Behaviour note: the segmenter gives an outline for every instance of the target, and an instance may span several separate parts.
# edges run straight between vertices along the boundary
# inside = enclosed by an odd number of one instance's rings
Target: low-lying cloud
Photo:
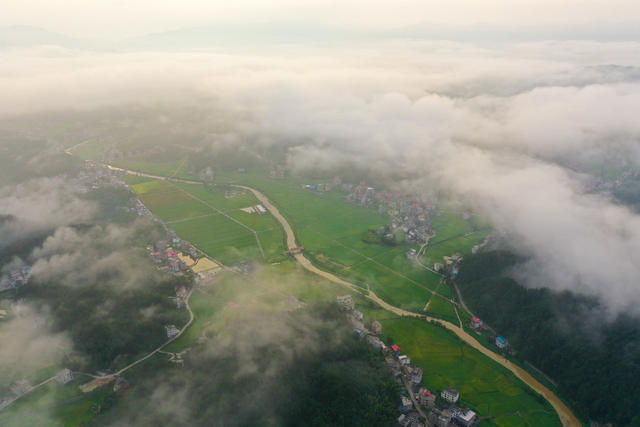
[[[10,381],[19,380],[25,375],[35,370],[60,362],[71,353],[73,348],[72,341],[65,332],[53,332],[50,328],[52,320],[45,306],[38,309],[25,303],[14,303],[8,311],[10,318],[0,323],[0,340],[3,344],[0,348],[0,371],[8,376],[0,380],[0,386],[8,386]],[[0,390],[1,393],[7,390]]]
[[[155,231],[152,225],[143,220],[139,220],[128,226],[123,226],[111,224],[94,226],[86,230],[80,231],[71,227],[60,227],[38,247],[34,249],[30,257],[32,264],[32,278],[40,283],[55,282],[72,286],[81,286],[103,282],[122,287],[132,288],[148,282],[149,278],[155,274],[152,266],[143,256],[139,249],[135,249],[134,240],[142,234],[149,238]]]
[[[28,114],[78,109],[99,114],[102,108],[114,109],[133,106],[148,110],[175,143],[209,147],[250,144],[266,149],[285,146],[290,169],[295,173],[350,164],[382,176],[405,173],[407,182],[394,183],[428,191],[452,192],[510,234],[514,247],[533,258],[525,276],[528,285],[567,289],[603,298],[612,310],[634,309],[640,300],[639,216],[602,195],[592,194],[590,173],[604,162],[635,168],[640,167],[640,127],[634,115],[640,108],[640,57],[637,43],[553,42],[489,48],[445,42],[391,43],[356,48],[303,50],[293,47],[268,50],[259,54],[205,53],[142,53],[83,54],[62,50],[2,51],[0,91],[8,100],[0,110],[0,117],[8,118]],[[144,135],[144,123],[116,118],[112,127],[121,132],[131,128]],[[183,109],[198,112],[189,119],[174,112]]]
[[[54,229],[61,226],[84,222],[90,219],[95,214],[97,207],[94,203],[80,198],[76,189],[67,180],[60,178],[39,178],[13,186],[7,186],[0,188],[0,214],[7,217],[0,225],[1,236],[0,247],[5,246],[15,240],[36,233]]]

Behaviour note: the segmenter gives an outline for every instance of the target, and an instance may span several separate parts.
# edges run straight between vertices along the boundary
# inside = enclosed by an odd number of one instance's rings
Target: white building
[[[351,295],[346,295],[344,296],[338,296],[337,299],[337,303],[344,309],[350,311],[354,309],[355,305]]]
[[[456,412],[455,417],[458,422],[464,426],[470,426],[475,422],[476,418],[476,413],[473,411],[469,409],[463,409],[457,413]]]
[[[501,349],[503,349],[507,347],[508,345],[508,343],[506,339],[502,336],[498,336],[495,341],[496,346]]]
[[[175,325],[169,325],[165,327],[167,335],[168,338],[172,338],[179,334],[180,331],[179,330]]]
[[[74,379],[74,375],[72,371],[69,369],[65,368],[57,373],[56,378],[56,380],[58,383],[63,385],[66,384]]]
[[[446,388],[448,389],[444,389],[441,393],[441,397],[446,401],[452,403],[456,403],[459,398],[459,391],[453,388]]]

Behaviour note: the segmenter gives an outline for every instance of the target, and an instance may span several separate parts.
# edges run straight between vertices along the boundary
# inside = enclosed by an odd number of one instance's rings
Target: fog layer
[[[257,145],[263,149],[285,145],[289,168],[293,173],[353,164],[384,177],[401,171],[406,179],[388,185],[427,192],[437,190],[463,200],[507,234],[513,247],[532,258],[527,269],[520,272],[529,286],[544,286],[602,297],[612,312],[637,307],[640,300],[640,217],[610,200],[606,194],[593,192],[598,170],[604,163],[630,169],[640,167],[640,126],[633,114],[640,109],[640,47],[637,43],[553,42],[485,48],[446,42],[387,43],[350,49],[280,47],[256,54],[162,53],[95,54],[52,48],[0,52],[0,92],[5,102],[0,105],[0,117],[6,121],[58,112],[115,110],[133,107],[152,110],[153,122],[119,119],[109,123],[118,133],[127,128],[142,134],[157,123],[170,132],[164,137],[176,144],[204,147]]]

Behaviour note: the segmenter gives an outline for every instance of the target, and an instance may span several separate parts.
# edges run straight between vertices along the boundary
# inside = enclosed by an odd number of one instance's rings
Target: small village
[[[381,191],[362,182],[357,184],[342,183],[341,177],[334,177],[330,183],[306,184],[302,185],[302,189],[325,192],[335,189],[348,193],[346,200],[349,203],[365,207],[377,207],[378,212],[382,215],[387,215],[391,220],[389,224],[376,231],[387,241],[394,241],[396,233],[403,232],[406,243],[413,244],[426,244],[434,233],[430,221],[431,216],[440,216],[441,212],[436,208],[435,203],[416,196]],[[271,177],[280,176],[274,173]]]
[[[400,404],[398,408],[400,414],[397,420],[399,425],[406,427],[423,427],[427,425],[438,427],[470,426],[477,422],[477,414],[472,409],[455,406],[461,396],[457,389],[450,388],[444,389],[439,393],[440,399],[436,392],[429,390],[422,385],[423,369],[412,364],[410,358],[402,353],[400,347],[396,345],[387,346],[379,337],[382,333],[382,325],[375,320],[366,323],[370,326],[366,328],[363,313],[355,309],[355,303],[350,295],[337,297],[337,303],[346,314],[353,328],[355,334],[373,348],[381,352],[385,357],[384,362],[397,382],[403,389],[399,396]],[[427,410],[429,414],[425,415]]]
[[[5,273],[0,280],[0,292],[7,290],[14,289],[18,287],[27,283],[31,275],[31,266],[22,266],[22,267],[11,270]]]
[[[387,346],[380,338],[382,326],[376,319],[365,323],[364,314],[356,310],[352,296],[337,297],[337,303],[347,315],[355,333],[370,346],[385,355],[384,363],[402,389],[399,396],[398,425],[416,427],[428,425],[437,427],[470,426],[477,422],[477,415],[472,409],[456,406],[461,395],[456,389],[448,388],[437,393],[422,386],[423,369],[412,364],[410,358],[396,345]],[[391,223],[375,232],[388,238],[399,231],[404,232],[407,243],[426,245],[433,232],[430,222],[431,215],[441,215],[433,205],[421,202],[412,197],[380,192],[362,183],[358,185],[342,184],[338,177],[329,184],[303,185],[303,189],[323,192],[336,188],[349,192],[347,202],[364,206],[377,205],[380,212],[391,216]],[[222,266],[207,257],[200,257],[199,251],[189,242],[178,237],[174,231],[165,225],[168,237],[146,247],[150,261],[163,273],[180,276],[188,272],[193,274],[195,286],[207,286],[213,283],[216,274],[222,270]],[[99,163],[86,161],[85,168],[75,180],[83,191],[90,191],[109,185],[129,187],[122,179],[123,171],[110,169]],[[123,376],[110,376],[106,375],[79,386],[85,394],[114,381],[113,392],[123,393],[130,385]],[[25,266],[8,272],[0,283],[0,290],[14,288],[29,281],[30,267]],[[455,253],[433,266],[434,270],[448,277],[456,278],[462,255]],[[0,410],[33,388],[27,380],[14,382],[10,393],[0,401]],[[175,296],[169,296],[175,301],[176,309],[183,309],[190,292],[183,286],[175,290]],[[256,269],[255,262],[247,261],[236,264],[233,271],[246,276]],[[55,381],[64,386],[76,377],[71,370],[65,368],[56,374]],[[136,215],[155,217],[137,197],[134,206],[127,209]],[[167,339],[172,340],[182,332],[176,325],[163,325]],[[263,215],[267,213],[265,207],[259,204],[241,209],[250,214]],[[470,326],[479,333],[485,332],[485,326],[481,320],[474,316]],[[504,337],[498,336],[495,340],[496,347],[506,350],[508,343]],[[475,253],[489,243],[490,235],[472,249]],[[168,353],[171,357],[171,361],[179,364],[184,362],[180,355]],[[286,302],[294,309],[300,308],[301,304],[298,300]],[[415,259],[417,254],[415,249],[410,249],[406,258]],[[289,253],[296,253],[297,248],[293,248]],[[226,198],[237,194],[225,194]]]
[[[80,192],[87,192],[98,189],[105,186],[119,186],[128,187],[123,179],[124,173],[110,169],[103,164],[98,162],[86,160],[83,168],[72,181],[76,184]]]

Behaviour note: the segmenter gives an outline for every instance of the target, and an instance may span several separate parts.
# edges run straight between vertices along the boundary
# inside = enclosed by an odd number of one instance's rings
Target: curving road
[[[75,372],[75,374],[84,375],[96,379],[100,379],[118,376],[131,368],[148,359],[157,353],[161,352],[161,350],[169,344],[177,339],[184,333],[194,320],[195,316],[189,304],[189,300],[193,289],[191,289],[185,300],[185,306],[189,312],[190,318],[189,320],[176,336],[169,339],[157,348],[151,352],[114,373],[103,375],[98,375],[80,372]],[[5,409],[17,401],[44,385],[56,379],[57,375],[55,375],[32,387],[26,392],[16,397],[12,400],[6,403],[0,410],[1,411]]]
[[[351,290],[365,295],[365,297],[373,301],[386,310],[401,316],[409,316],[436,322],[450,330],[464,342],[503,366],[534,390],[543,396],[552,406],[557,413],[564,427],[582,426],[582,424],[569,408],[550,390],[523,369],[502,356],[483,346],[472,336],[461,327],[446,321],[425,315],[407,311],[391,305],[381,299],[369,289],[365,290],[333,274],[320,269],[313,265],[302,253],[294,254],[295,259],[303,268],[328,280],[346,287]],[[286,236],[287,246],[290,249],[298,246],[293,229],[285,218],[263,193],[250,187],[239,185],[234,186],[251,191],[256,197],[283,227]],[[115,373],[119,374],[152,356],[183,333],[193,320],[193,315],[187,303],[191,318],[181,331],[179,335],[171,339],[148,355]],[[111,169],[147,177],[166,180],[168,178],[105,165]],[[174,178],[168,180],[196,184],[201,184],[201,182]]]
[[[502,356],[481,345],[478,341],[461,327],[446,321],[421,314],[410,312],[391,305],[381,299],[369,289],[365,290],[330,273],[322,270],[313,265],[302,253],[294,254],[295,259],[306,269],[326,279],[360,293],[364,293],[367,298],[375,302],[381,307],[400,316],[409,316],[437,322],[456,334],[460,339],[483,354],[505,367],[534,390],[543,396],[552,406],[557,413],[564,427],[581,426],[582,424],[569,408],[550,390],[523,369]],[[251,191],[256,197],[282,226],[286,235],[287,245],[289,249],[299,246],[296,242],[294,231],[286,219],[264,194],[250,187],[237,185],[235,186]]]

